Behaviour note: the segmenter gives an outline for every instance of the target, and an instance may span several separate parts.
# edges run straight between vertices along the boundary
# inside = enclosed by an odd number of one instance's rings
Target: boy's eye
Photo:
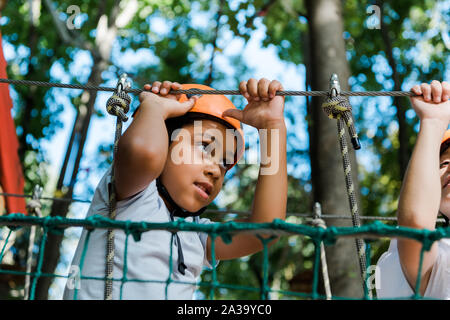
[[[448,165],[450,162],[450,161],[446,160],[448,161],[445,161],[440,164],[440,168],[442,168],[448,166]]]
[[[202,152],[207,153],[211,153],[210,156],[214,158],[215,156],[215,149],[210,150],[206,149],[210,146],[212,142],[208,142],[204,141],[203,142],[199,142],[195,145],[200,148]],[[225,170],[228,170],[231,166],[231,164],[227,163],[227,159],[225,158],[220,158],[222,159],[217,159],[218,161],[218,165]]]
[[[209,148],[207,147],[209,147],[211,143],[207,142],[202,142],[202,150],[205,152],[211,151],[207,149]],[[213,150],[212,154],[214,152]]]
[[[195,144],[198,147],[203,151],[206,151],[207,146],[208,148],[209,143],[205,142],[199,142]]]

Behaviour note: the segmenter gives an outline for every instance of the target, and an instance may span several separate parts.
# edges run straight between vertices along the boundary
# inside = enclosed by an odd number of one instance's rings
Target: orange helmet
[[[228,109],[237,109],[229,99],[222,95],[214,95],[206,94],[197,99],[195,105],[183,116],[204,119],[208,119],[219,122],[228,128],[236,130],[237,146],[237,150],[233,164],[227,169],[229,170],[237,163],[244,153],[245,147],[245,143],[244,136],[240,121],[230,117],[221,116],[223,112]],[[184,90],[192,89],[209,90],[216,90],[205,85],[197,84],[182,84],[181,89]],[[187,94],[183,94],[179,101],[184,102],[188,100]],[[134,118],[137,108],[133,114]]]
[[[444,134],[444,136],[441,142],[441,144],[445,142],[450,139],[450,129],[448,129]]]
[[[443,138],[441,142],[440,150],[440,154],[442,154],[450,145],[450,129],[448,129],[444,134]]]
[[[441,155],[450,145],[450,129],[448,129],[444,134],[444,136],[441,142],[440,153]]]
[[[245,145],[244,135],[242,130],[240,121],[234,118],[221,116],[223,112],[228,109],[236,109],[233,103],[223,95],[213,95],[207,94],[201,96],[196,102],[194,106],[185,114],[188,116],[193,116],[206,119],[210,119],[214,121],[217,121],[229,128],[236,130],[237,146],[237,150],[234,163],[229,169],[230,169],[237,163],[244,153]],[[205,85],[197,84],[183,84],[181,88],[183,90],[193,89],[208,90],[216,90]],[[179,101],[184,102],[188,100],[187,94],[183,94]]]

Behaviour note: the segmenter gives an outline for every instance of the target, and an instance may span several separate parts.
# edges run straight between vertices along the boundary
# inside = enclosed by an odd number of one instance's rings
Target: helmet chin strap
[[[169,203],[172,208],[171,213],[171,215],[185,218],[190,216],[195,217],[195,216],[199,216],[206,210],[206,206],[202,208],[196,212],[191,212],[184,209],[179,206],[172,198],[162,183],[160,178],[156,178],[156,183],[158,191],[163,198]]]
[[[172,198],[169,194],[167,190],[163,185],[159,177],[156,181],[158,191],[163,198],[168,201],[171,207],[170,214],[170,218],[172,222],[174,216],[184,217],[183,218],[191,216],[193,217],[198,216],[205,211],[206,207],[201,208],[199,211],[193,213],[186,210],[180,207]],[[184,262],[184,257],[181,243],[181,239],[179,237],[177,232],[175,232],[175,239],[177,243],[178,257],[178,270],[181,274],[185,275],[185,270],[188,268]]]
[[[444,227],[449,227],[450,222],[448,217],[443,213],[440,211],[439,210],[439,214],[441,214],[441,215],[444,219],[445,220],[444,225]]]

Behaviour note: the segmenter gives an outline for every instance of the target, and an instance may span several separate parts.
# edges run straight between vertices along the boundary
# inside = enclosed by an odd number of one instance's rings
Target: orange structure
[[[9,94],[9,88],[8,84],[0,84],[0,185],[3,192],[10,193],[23,194],[24,190],[24,178],[20,161],[18,155],[18,149],[19,145],[16,133],[14,122],[11,115],[12,101]],[[12,197],[4,197],[2,202],[6,204],[6,213],[26,213],[26,206],[24,198]],[[7,64],[4,56],[2,46],[0,45],[0,78],[7,78],[6,69]],[[3,208],[0,207],[0,214],[3,214]],[[0,33],[0,43],[2,38]]]

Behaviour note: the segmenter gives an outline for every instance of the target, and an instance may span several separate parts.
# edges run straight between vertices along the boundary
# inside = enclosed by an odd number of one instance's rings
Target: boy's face
[[[450,146],[440,157],[440,180],[442,189],[441,194],[441,198],[440,211],[446,215],[446,216],[450,217]]]
[[[169,147],[167,159],[163,170],[160,177],[163,184],[175,202],[184,209],[194,213],[212,202],[220,191],[222,187],[225,174],[227,170],[227,165],[229,166],[233,163],[234,155],[236,145],[234,136],[230,136],[230,131],[223,125],[217,122],[210,120],[201,120],[185,126],[175,131],[171,138],[172,142]]]

